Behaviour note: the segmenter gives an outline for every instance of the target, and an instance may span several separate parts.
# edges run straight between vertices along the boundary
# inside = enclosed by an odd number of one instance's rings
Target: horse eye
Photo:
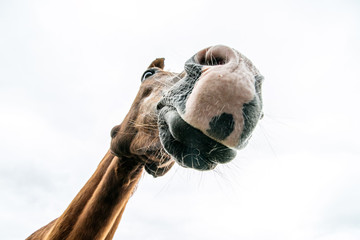
[[[158,70],[154,69],[150,69],[146,71],[145,71],[141,79],[141,81],[143,81],[148,78],[155,74]]]

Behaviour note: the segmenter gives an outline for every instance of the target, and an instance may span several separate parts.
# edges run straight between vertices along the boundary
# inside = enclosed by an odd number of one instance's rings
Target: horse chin
[[[202,171],[214,169],[219,163],[226,163],[232,160],[236,155],[236,151],[210,138],[197,129],[185,122],[174,107],[168,106],[163,106],[159,112],[159,116],[158,121],[160,140],[166,152],[170,154],[180,166],[200,170]]]

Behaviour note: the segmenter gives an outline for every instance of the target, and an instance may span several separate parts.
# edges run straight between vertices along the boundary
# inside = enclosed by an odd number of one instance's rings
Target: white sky
[[[199,50],[215,44],[224,44],[235,48],[251,59],[266,78],[263,87],[265,115],[248,147],[239,153],[234,161],[211,172],[199,172],[175,166],[165,177],[155,179],[145,174],[127,207],[115,239],[176,239],[315,240],[360,239],[360,159],[359,128],[360,116],[356,109],[359,102],[360,22],[360,4],[357,0],[321,1],[203,1],[199,0],[167,1],[13,1],[0,1],[0,188],[0,239],[23,239],[42,226],[59,216],[93,172],[109,146],[109,132],[114,125],[120,123],[127,112],[140,84],[140,77],[150,62],[157,57],[166,57],[166,69],[180,72],[185,61]]]

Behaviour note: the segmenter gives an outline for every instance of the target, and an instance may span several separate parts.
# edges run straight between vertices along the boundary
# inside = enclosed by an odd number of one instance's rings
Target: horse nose
[[[186,96],[186,102],[184,105],[183,110],[179,112],[182,118],[189,124],[211,138],[221,143],[226,146],[237,148],[242,146],[242,134],[244,131],[245,122],[249,122],[244,115],[245,104],[249,104],[256,97],[255,78],[257,71],[250,62],[245,57],[235,50],[229,47],[221,45],[217,45],[200,51],[185,64],[185,69],[188,75],[187,81],[194,81],[194,86],[189,96]],[[257,118],[259,104],[254,104],[254,108],[248,108],[250,113],[257,111],[253,114]]]
[[[195,55],[195,62],[201,65],[206,66],[215,66],[228,64],[232,62],[236,61],[236,55],[233,49],[226,46],[221,45],[217,45],[217,46],[210,47],[202,50]]]

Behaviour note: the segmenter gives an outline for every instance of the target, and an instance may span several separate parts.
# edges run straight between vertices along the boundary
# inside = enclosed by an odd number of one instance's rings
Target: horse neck
[[[126,205],[138,182],[141,177],[143,170],[143,164],[136,160],[124,157],[117,157],[108,152],[100,163],[96,171],[77,195],[62,215],[56,220],[44,227],[46,231],[41,234],[42,239],[102,239],[112,239]],[[28,239],[33,239],[31,235]]]

